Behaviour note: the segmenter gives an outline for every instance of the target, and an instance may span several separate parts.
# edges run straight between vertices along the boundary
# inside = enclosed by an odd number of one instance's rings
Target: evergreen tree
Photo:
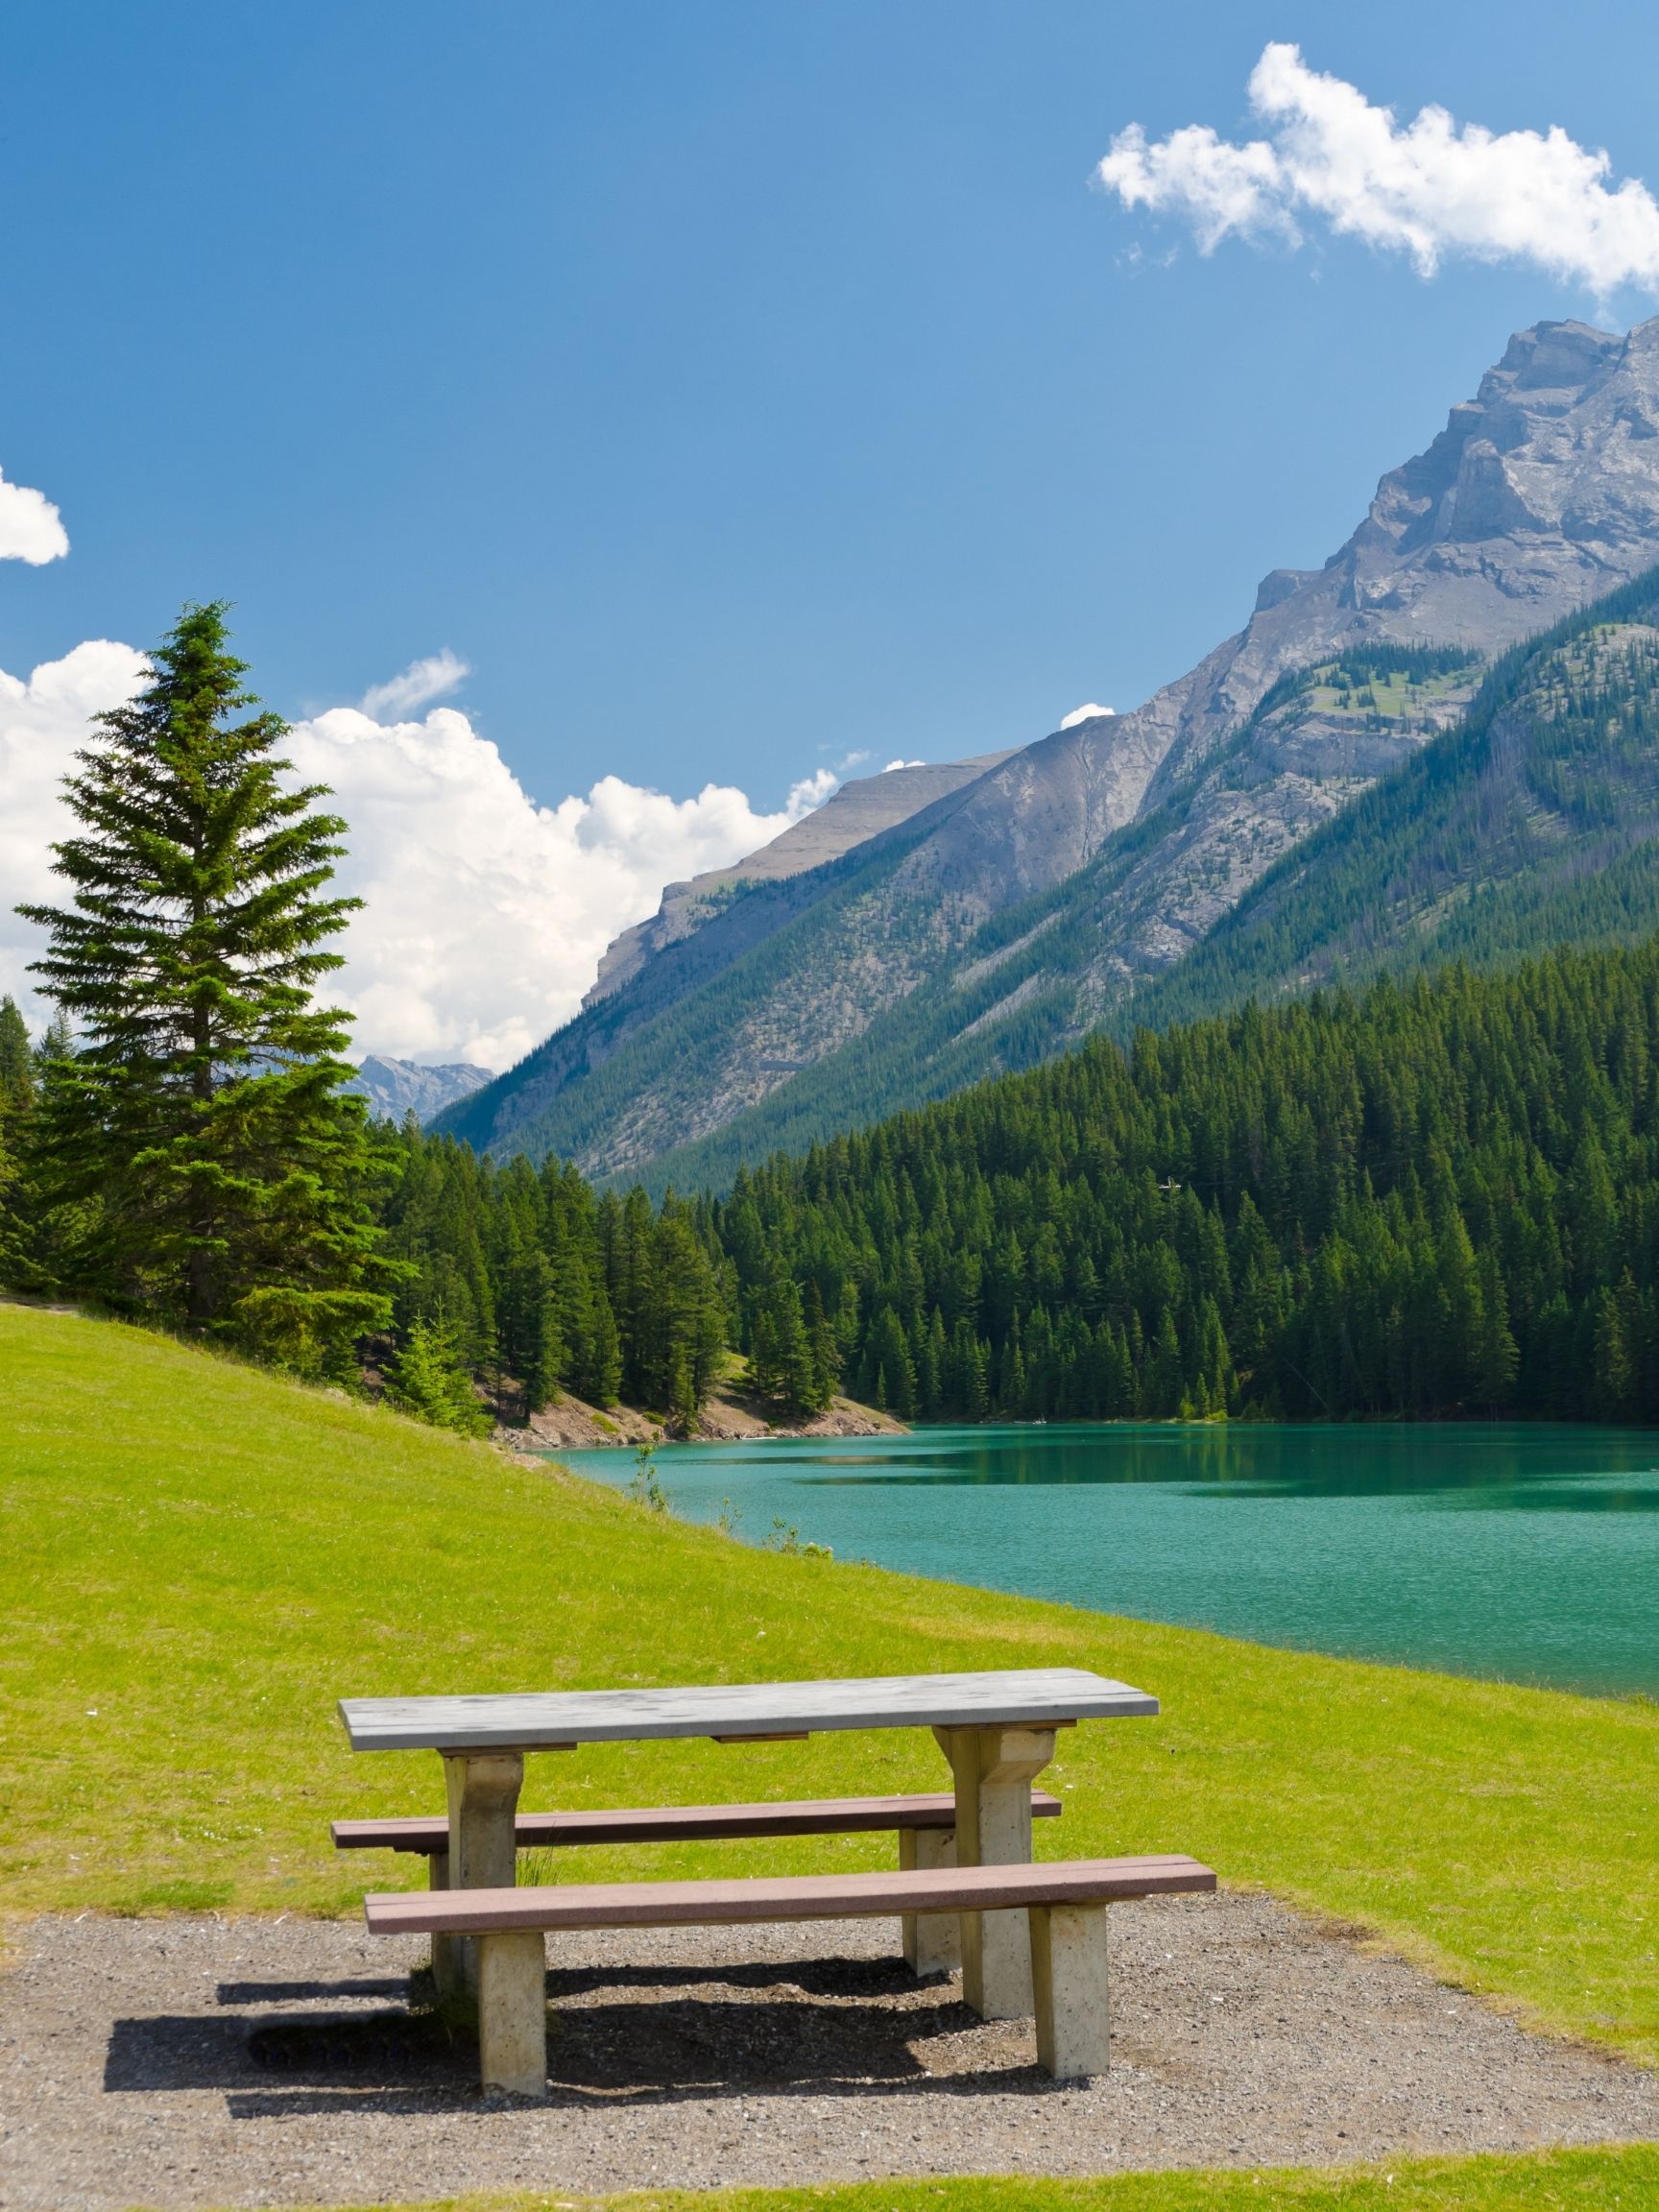
[[[25,1179],[23,1158],[28,1142],[35,1096],[35,1067],[27,1028],[12,998],[0,998],[0,1282],[16,1286],[32,1286],[36,1277],[32,1208]]]
[[[342,1096],[344,1017],[312,1004],[312,986],[340,960],[325,945],[358,902],[325,895],[345,825],[312,809],[325,791],[287,784],[277,750],[285,728],[242,687],[246,665],[229,655],[222,607],[189,607],[153,657],[150,684],[130,705],[109,711],[64,786],[79,830],[54,849],[73,903],[19,909],[51,935],[36,972],[80,1036],[76,1052],[54,1048],[45,1071],[34,1155],[46,1205],[81,1210],[60,1270],[73,1286],[200,1330],[223,1331],[307,1370],[340,1362],[356,1335],[386,1318],[368,1189],[372,1164],[363,1101]]]
[[[877,1316],[866,1355],[869,1396],[879,1407],[904,1419],[913,1418],[916,1410],[914,1372],[902,1318],[891,1305],[883,1305]]]
[[[0,998],[0,1116],[10,1117],[24,1114],[33,1102],[35,1092],[34,1057],[24,1019],[12,997]]]
[[[544,1251],[535,1246],[519,1254],[510,1265],[500,1302],[500,1361],[520,1381],[526,1416],[536,1413],[558,1399],[558,1380],[565,1356],[552,1266]]]
[[[809,1415],[820,1411],[831,1402],[839,1360],[815,1282],[809,1281],[805,1300],[795,1280],[780,1267],[757,1296],[751,1325],[751,1371],[757,1392],[777,1401],[791,1414]]]
[[[607,1296],[601,1285],[593,1298],[590,1328],[583,1342],[573,1383],[579,1394],[597,1407],[608,1407],[619,1402],[623,1366],[620,1335]]]
[[[493,1425],[489,1410],[477,1398],[450,1331],[423,1321],[416,1323],[387,1370],[386,1394],[391,1403],[416,1419],[469,1436],[488,1435]]]
[[[841,1382],[842,1357],[836,1330],[827,1314],[817,1279],[808,1277],[804,1302],[811,1382],[811,1396],[806,1409],[815,1413],[831,1407]]]

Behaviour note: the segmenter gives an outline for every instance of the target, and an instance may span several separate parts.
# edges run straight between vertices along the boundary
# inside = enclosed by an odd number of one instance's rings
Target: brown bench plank
[[[516,1819],[516,1841],[520,1848],[707,1839],[736,1839],[802,1835],[954,1828],[957,1814],[952,1792],[822,1800],[531,1814],[520,1813]],[[431,1855],[447,1851],[448,1828],[444,1816],[333,1821],[330,1831],[337,1848],[380,1848]],[[1032,1815],[1051,1818],[1061,1814],[1063,1801],[1047,1792],[1032,1791]]]
[[[1215,1873],[1186,1855],[1164,1854],[1104,1860],[775,1878],[557,1886],[369,1895],[365,1900],[365,1921],[374,1934],[553,1931],[607,1927],[715,1925],[1094,1903],[1163,1893],[1214,1891]]]

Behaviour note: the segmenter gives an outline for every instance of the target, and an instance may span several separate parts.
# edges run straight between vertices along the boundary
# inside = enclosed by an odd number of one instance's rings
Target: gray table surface
[[[538,1748],[587,1743],[929,1726],[986,1726],[1157,1715],[1158,1699],[1128,1685],[1081,1669],[1057,1668],[798,1682],[542,1694],[342,1699],[338,1709],[355,1750]]]

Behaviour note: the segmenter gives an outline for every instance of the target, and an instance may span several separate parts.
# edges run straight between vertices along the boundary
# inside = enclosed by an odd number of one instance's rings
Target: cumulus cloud
[[[1118,133],[1094,176],[1126,204],[1184,221],[1206,254],[1229,236],[1301,245],[1310,217],[1379,249],[1405,252],[1422,276],[1432,276],[1446,257],[1522,261],[1605,297],[1623,284],[1659,291],[1659,204],[1639,179],[1613,182],[1609,155],[1580,146],[1558,127],[1496,133],[1473,122],[1459,126],[1444,108],[1429,105],[1407,125],[1345,81],[1309,69],[1295,44],[1269,43],[1249,78],[1249,104],[1268,134],[1240,144],[1222,139],[1208,126],[1189,125],[1155,142],[1136,124]]]
[[[361,710],[373,718],[404,716],[455,690],[471,672],[469,664],[446,647],[435,655],[419,659],[387,682],[371,687],[359,703]]]
[[[16,559],[32,565],[41,565],[67,555],[70,543],[58,508],[37,490],[8,482],[0,470],[0,559]]]
[[[0,992],[13,996],[36,1026],[45,1014],[26,970],[40,950],[40,934],[12,911],[18,901],[56,901],[65,888],[52,872],[51,844],[68,833],[72,825],[60,796],[60,780],[72,767],[74,751],[85,741],[93,716],[131,698],[146,672],[144,657],[128,646],[107,639],[81,643],[63,659],[39,665],[26,681],[0,671],[0,789],[6,796],[0,810]]]
[[[492,744],[456,709],[440,707],[419,720],[380,721],[358,709],[339,708],[294,727],[288,751],[300,774],[329,785],[350,829],[350,853],[340,872],[343,885],[367,902],[340,943],[349,963],[332,988],[356,1017],[356,1047],[423,1060],[465,1060],[502,1069],[575,1012],[611,938],[655,910],[665,883],[726,865],[769,840],[829,796],[836,780],[826,770],[794,785],[782,811],[759,814],[740,789],[711,783],[683,801],[611,776],[551,806],[536,804]]]
[[[880,773],[885,774],[896,770],[924,766],[925,762],[919,759],[907,760],[902,757],[897,757],[885,763]]]
[[[300,778],[328,785],[350,830],[340,886],[367,902],[337,944],[348,963],[324,988],[356,1016],[352,1052],[504,1067],[575,1012],[611,938],[656,909],[664,883],[726,865],[771,839],[831,794],[838,779],[825,768],[794,784],[781,810],[758,812],[740,789],[712,783],[683,800],[609,776],[551,806],[539,805],[461,710],[438,706],[420,718],[381,720],[358,708],[339,708],[294,725],[286,751]],[[12,910],[16,901],[56,897],[49,846],[71,829],[60,785],[96,713],[132,696],[145,674],[144,657],[126,645],[93,640],[20,681],[0,673],[0,991],[12,992],[36,1026],[45,1015],[25,973],[41,941]]]
[[[1094,703],[1087,703],[1075,709],[1064,716],[1058,726],[1062,732],[1093,719],[1112,716],[1116,709]]]
[[[839,773],[827,768],[821,768],[809,776],[798,781],[790,786],[785,810],[789,821],[797,820],[823,804],[838,789],[842,779]]]

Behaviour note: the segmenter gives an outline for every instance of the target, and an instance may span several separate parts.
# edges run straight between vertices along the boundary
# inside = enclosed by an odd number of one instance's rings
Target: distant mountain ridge
[[[802,876],[742,889],[591,1010],[509,1072],[440,1118],[482,1149],[571,1153],[589,1173],[685,1184],[727,1177],[739,1163],[1035,1058],[1099,1023],[1115,1023],[1209,937],[1271,869],[1447,729],[1473,698],[1485,661],[1659,562],[1659,319],[1620,337],[1568,322],[1523,331],[1425,452],[1382,477],[1364,520],[1322,569],[1269,574],[1246,628],[1136,711],[1085,721],[1014,753],[913,815]]]
[[[341,1087],[348,1093],[367,1097],[374,1118],[402,1121],[411,1111],[422,1122],[493,1080],[493,1070],[468,1064],[427,1065],[382,1055],[371,1055],[361,1064],[352,1080]]]

